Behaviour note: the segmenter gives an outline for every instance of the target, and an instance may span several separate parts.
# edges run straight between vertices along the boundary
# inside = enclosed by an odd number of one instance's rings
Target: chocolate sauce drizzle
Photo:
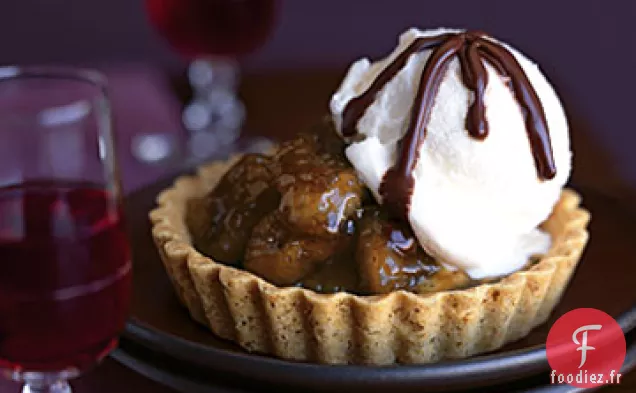
[[[512,54],[503,46],[486,38],[486,34],[476,31],[470,32],[441,34],[437,36],[417,38],[382,71],[365,92],[348,103],[343,113],[343,136],[350,137],[357,135],[357,124],[379,92],[405,65],[411,55],[428,49],[433,50],[420,78],[418,90],[411,112],[410,123],[400,147],[400,155],[395,165],[385,174],[379,190],[385,204],[394,215],[407,221],[414,180],[412,174],[418,159],[419,149],[425,138],[432,109],[441,83],[451,61],[456,54],[459,58],[463,84],[474,93],[474,101],[468,109],[466,120],[466,128],[472,137],[482,140],[488,136],[488,126],[485,116],[484,94],[488,81],[488,74],[484,62],[489,63],[504,80],[513,93],[525,118],[525,123],[534,161],[538,176],[543,180],[555,178],[556,170],[548,128],[543,108],[537,95],[523,70]]]

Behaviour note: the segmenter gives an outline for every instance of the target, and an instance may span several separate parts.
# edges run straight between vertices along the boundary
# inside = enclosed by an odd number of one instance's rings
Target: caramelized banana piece
[[[345,161],[343,153],[344,146],[341,141],[335,141],[333,136],[323,136],[304,134],[284,144],[273,160],[273,170],[276,174],[275,185],[282,197],[279,210],[284,220],[296,230],[312,236],[331,237],[336,236],[342,223],[351,217],[360,206],[365,195],[365,189],[354,170]]]
[[[283,286],[292,285],[315,271],[319,265],[328,259],[334,252],[337,246],[337,241],[304,236],[293,231],[283,221],[278,213],[274,212],[261,220],[254,229],[248,244],[245,256],[244,267],[248,270],[262,277],[273,284]]]
[[[245,156],[226,173],[215,188],[206,197],[204,201],[206,215],[209,219],[204,228],[195,228],[195,245],[200,251],[216,260],[229,264],[236,264],[243,259],[245,249],[253,228],[263,217],[275,209],[280,204],[280,195],[271,185],[273,181],[273,175],[269,167],[270,159],[266,156],[255,154],[250,154]]]
[[[351,217],[360,206],[362,202],[363,188],[354,171],[346,169],[338,170],[316,166],[311,172],[306,172],[297,175],[291,183],[285,184],[277,181],[278,189],[282,196],[279,210],[290,226],[308,235],[326,237],[337,236],[340,228],[344,221]]]
[[[384,213],[377,209],[369,209],[363,215],[359,223],[359,236],[356,251],[356,262],[358,266],[362,290],[371,293],[387,293],[401,289],[422,293],[432,292],[444,289],[450,289],[466,284],[467,276],[461,272],[450,272],[437,263],[419,247],[417,240],[407,225],[387,219]]]
[[[276,212],[264,218],[253,231],[245,257],[245,268],[278,285],[292,285],[312,276],[327,265],[331,266],[338,249],[350,243],[351,234],[341,232],[344,222],[353,216],[362,202],[365,188],[344,158],[344,145],[332,129],[301,135],[290,141],[283,143],[272,159],[270,167],[274,177],[274,186],[281,196],[281,202]]]

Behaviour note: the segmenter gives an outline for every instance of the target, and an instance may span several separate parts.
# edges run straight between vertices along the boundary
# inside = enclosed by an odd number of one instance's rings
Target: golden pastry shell
[[[588,240],[587,225],[591,215],[580,206],[580,197],[575,191],[564,189],[549,218],[541,226],[552,235],[553,243],[549,252],[527,270],[516,272],[496,282],[459,290],[454,290],[425,295],[399,291],[384,295],[360,296],[350,293],[320,294],[304,288],[279,288],[247,271],[234,268],[214,261],[194,249],[185,215],[190,202],[201,198],[213,188],[224,174],[240,157],[236,156],[227,161],[210,163],[200,167],[195,175],[178,177],[172,186],[157,197],[158,206],[150,214],[153,238],[177,295],[194,320],[203,324],[219,337],[236,342],[246,350],[294,360],[331,364],[371,364],[375,365],[429,363],[444,359],[461,358],[495,350],[528,334],[533,327],[544,323],[559,300],[573,273]]]

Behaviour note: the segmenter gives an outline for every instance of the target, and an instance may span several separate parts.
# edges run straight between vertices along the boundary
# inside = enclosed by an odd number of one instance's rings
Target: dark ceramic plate
[[[128,340],[123,340],[120,347],[111,355],[117,360],[128,367],[149,378],[184,393],[249,393],[260,392],[267,389],[258,381],[236,378],[229,374],[224,376],[201,369],[194,368],[188,364],[182,364],[178,361],[168,356],[158,354]],[[550,385],[548,372],[535,375],[506,383],[495,383],[487,387],[488,393],[581,393],[581,389],[565,385]],[[636,330],[632,330],[627,337],[628,348],[625,362],[621,371],[624,375],[636,367]],[[267,386],[270,390],[282,393],[298,391],[300,389],[286,385],[284,380],[274,386]],[[484,387],[461,391],[465,393],[483,393]],[[415,387],[414,391],[420,393],[427,390]],[[399,389],[401,393],[410,389]],[[319,387],[313,391],[321,391]],[[302,389],[304,393],[310,389]],[[593,391],[589,388],[586,393]]]
[[[529,336],[494,353],[465,360],[445,362],[431,365],[378,367],[358,366],[327,366],[286,361],[245,352],[237,346],[220,339],[190,319],[186,311],[177,301],[151,239],[147,213],[153,207],[156,195],[172,182],[167,180],[132,194],[127,198],[128,224],[132,235],[135,282],[131,319],[124,334],[123,342],[155,353],[157,359],[167,359],[199,373],[210,375],[222,375],[263,384],[284,383],[295,388],[340,391],[358,389],[383,391],[387,389],[439,391],[447,391],[493,385],[538,375],[548,370],[544,344],[549,328],[558,317],[575,308],[592,307],[603,310],[615,317],[626,332],[636,327],[636,293],[634,281],[636,277],[636,217],[631,206],[622,205],[617,199],[590,188],[581,188],[584,206],[592,212],[592,220],[590,225],[591,239],[578,269],[562,300],[548,322],[532,331]]]

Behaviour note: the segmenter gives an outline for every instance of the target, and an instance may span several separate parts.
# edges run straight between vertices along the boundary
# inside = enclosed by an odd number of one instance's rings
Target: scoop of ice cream
[[[435,258],[449,268],[461,268],[475,279],[505,275],[524,267],[532,255],[545,253],[551,245],[550,236],[537,228],[551,212],[570,173],[571,161],[567,120],[559,99],[548,81],[536,65],[518,51],[491,38],[486,38],[502,45],[516,60],[534,90],[543,110],[552,148],[556,175],[549,179],[539,177],[533,155],[524,112],[507,79],[487,61],[482,62],[488,76],[483,96],[484,118],[488,125],[488,136],[482,139],[476,138],[467,131],[466,119],[469,108],[475,100],[475,93],[465,86],[458,56],[452,59],[440,82],[428,120],[425,138],[419,147],[418,158],[412,173],[414,182],[408,213],[408,219],[422,247]],[[395,165],[400,155],[399,143],[404,137],[410,124],[412,107],[421,103],[415,101],[422,74],[433,50],[427,49],[410,55],[404,66],[378,92],[357,123],[357,132],[361,137],[351,139],[346,155],[379,203],[383,202],[380,186],[387,171]],[[419,37],[429,37],[462,31],[443,29],[424,31],[411,29],[401,35],[396,49],[386,58],[375,63],[363,58],[351,66],[338,91],[333,95],[330,106],[335,126],[342,133],[344,111],[351,100],[362,95],[386,68]]]

